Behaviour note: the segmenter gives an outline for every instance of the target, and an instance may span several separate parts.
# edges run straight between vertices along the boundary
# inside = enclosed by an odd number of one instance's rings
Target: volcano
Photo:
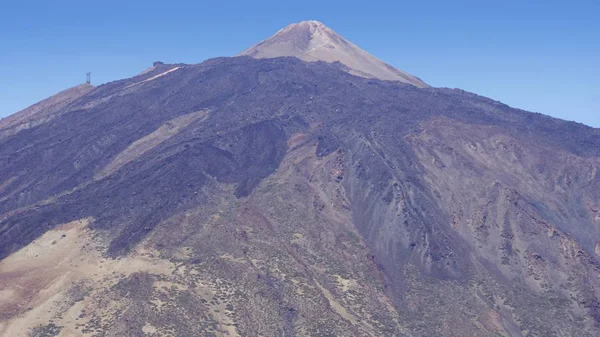
[[[198,64],[167,64],[160,62],[139,75],[93,87],[76,87],[0,122],[0,335],[5,336],[558,336],[600,336],[600,129],[524,111],[462,90],[429,87],[416,78],[383,65],[315,21],[290,26],[237,57],[211,59]]]
[[[414,85],[418,87],[427,87],[428,85],[418,78],[395,68],[383,62],[342,37],[319,21],[305,21],[298,23],[292,24],[282,29],[271,37],[247,49],[239,54],[250,56],[254,58],[295,57],[304,61],[313,62],[317,61],[332,62],[339,62],[347,67],[348,72],[355,75],[368,78],[397,81]]]

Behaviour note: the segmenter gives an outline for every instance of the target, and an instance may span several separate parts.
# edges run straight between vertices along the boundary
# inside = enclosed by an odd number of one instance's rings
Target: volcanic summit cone
[[[299,23],[292,24],[282,29],[271,37],[243,51],[240,55],[246,55],[255,58],[271,58],[289,56],[298,58],[304,61],[312,62],[317,61],[334,62],[338,61],[346,66],[351,74],[363,77],[404,82],[420,87],[429,87],[421,79],[390,66],[342,37],[321,22],[315,21],[304,21]]]

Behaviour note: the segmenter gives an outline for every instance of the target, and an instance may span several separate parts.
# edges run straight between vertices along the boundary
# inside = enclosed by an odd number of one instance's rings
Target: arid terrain
[[[338,62],[347,67],[346,71],[354,75],[369,78],[376,78],[384,80],[392,80],[410,84],[420,87],[428,87],[428,85],[418,78],[403,71],[397,69],[383,62],[342,37],[319,21],[303,21],[283,28],[271,37],[243,51],[238,55],[257,58],[293,57],[309,62],[319,61],[330,62]]]
[[[140,75],[94,87],[75,88],[0,123],[0,336],[55,336],[491,336],[599,336],[600,327],[600,129],[524,111],[460,90],[382,80],[374,76],[355,76],[342,61],[316,60],[272,56],[256,58],[246,56],[213,59],[196,64],[158,64]]]

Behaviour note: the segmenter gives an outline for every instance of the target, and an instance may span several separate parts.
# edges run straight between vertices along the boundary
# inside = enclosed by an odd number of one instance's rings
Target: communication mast
[[[86,73],[86,84],[90,84],[91,82],[91,72],[87,72],[89,73]]]

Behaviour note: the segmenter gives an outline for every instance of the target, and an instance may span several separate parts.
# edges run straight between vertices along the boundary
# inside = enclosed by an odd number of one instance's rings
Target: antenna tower
[[[89,73],[86,73],[86,84],[90,84],[91,82],[91,72],[87,72]]]

